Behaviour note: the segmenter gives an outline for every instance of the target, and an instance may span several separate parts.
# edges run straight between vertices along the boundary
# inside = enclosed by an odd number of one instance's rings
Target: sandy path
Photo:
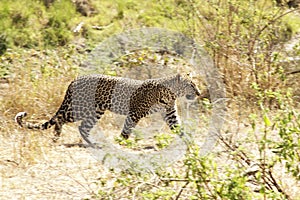
[[[13,134],[9,136],[0,135],[1,146],[0,149],[0,199],[78,199],[91,198],[97,191],[98,176],[103,173],[103,168],[99,162],[95,159],[87,149],[76,147],[68,148],[61,145],[55,145],[45,142],[45,138],[40,137],[36,138],[40,141],[31,140],[30,142],[24,141],[25,136]],[[36,149],[37,155],[26,155],[26,152],[30,154],[34,153],[33,149]],[[27,135],[25,139],[30,140]],[[44,141],[46,145],[41,145]]]

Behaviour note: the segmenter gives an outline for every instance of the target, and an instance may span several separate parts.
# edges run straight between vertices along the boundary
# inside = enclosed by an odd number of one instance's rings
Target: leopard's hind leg
[[[79,127],[79,131],[81,135],[82,138],[87,142],[89,146],[93,147],[94,145],[89,139],[90,132],[92,129],[96,124],[99,119],[100,121],[100,119],[104,113],[104,111],[96,111],[96,114],[93,116],[89,116],[82,119],[81,125]]]
[[[73,120],[68,120],[64,119],[61,115],[59,115],[57,116],[56,117],[54,130],[55,132],[53,139],[52,137],[53,142],[55,142],[59,139],[62,132],[62,126],[67,122],[73,122]]]

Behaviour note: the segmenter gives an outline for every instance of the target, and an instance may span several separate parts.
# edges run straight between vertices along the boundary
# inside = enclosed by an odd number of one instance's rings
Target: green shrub
[[[74,21],[76,20],[77,15],[75,5],[70,1],[55,1],[50,7],[48,10],[48,21],[45,26],[44,30],[42,30],[43,39],[45,43],[45,45],[54,46],[60,45],[61,46],[68,44],[71,40],[73,35],[72,28],[76,26],[75,25]]]
[[[72,30],[76,25],[77,15],[76,9],[72,1],[65,0],[61,1],[55,1],[48,9],[41,1],[25,0],[21,0],[11,1],[5,0],[0,2],[0,33],[6,38],[5,40],[1,39],[0,44],[2,44],[2,51],[7,47],[15,47],[13,46],[29,48],[44,46],[44,45],[48,46],[66,45],[72,40],[73,34]]]

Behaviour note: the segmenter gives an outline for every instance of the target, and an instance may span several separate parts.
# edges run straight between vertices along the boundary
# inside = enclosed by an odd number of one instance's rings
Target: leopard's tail
[[[27,113],[25,112],[19,112],[15,117],[15,122],[17,122],[18,123],[20,127],[24,127],[29,129],[42,130],[47,129],[56,124],[56,116],[52,117],[50,120],[43,123],[35,123],[25,122],[24,123],[23,118],[27,116]]]

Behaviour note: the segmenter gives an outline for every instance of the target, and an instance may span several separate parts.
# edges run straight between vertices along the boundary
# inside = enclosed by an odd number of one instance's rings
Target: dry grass
[[[0,199],[16,198],[21,199],[80,199],[96,197],[99,187],[99,178],[104,177],[108,178],[113,175],[107,172],[103,166],[98,162],[88,150],[78,147],[68,148],[62,144],[72,144],[77,143],[81,140],[77,128],[77,124],[71,124],[64,126],[63,130],[62,137],[57,143],[52,143],[53,130],[35,131],[24,129],[17,126],[13,119],[16,113],[25,110],[28,114],[26,120],[33,121],[41,121],[49,119],[56,111],[63,99],[65,91],[70,82],[77,76],[77,70],[72,65],[77,63],[72,59],[64,59],[65,51],[58,55],[53,55],[57,52],[35,52],[11,53],[10,57],[7,58],[7,62],[12,66],[10,76],[2,81],[0,85],[0,111],[0,139],[2,143],[0,147],[0,188],[1,186]],[[118,135],[124,118],[116,117],[111,113],[107,113],[100,123],[103,129],[110,130],[105,134],[110,134],[114,131]],[[135,148],[142,149],[150,144],[149,142],[140,142]],[[148,118],[139,124],[149,126],[151,123]],[[110,139],[114,142],[114,136],[109,135]],[[115,122],[110,122],[113,118],[118,120]],[[10,58],[14,61],[9,63]],[[39,66],[42,62],[43,66]]]
[[[11,72],[11,76],[0,84],[0,129],[1,133],[0,160],[0,185],[1,189],[0,196],[1,199],[82,199],[92,196],[96,186],[97,178],[96,174],[101,174],[103,169],[92,156],[89,152],[81,148],[67,148],[59,144],[74,142],[78,142],[80,140],[77,128],[68,126],[63,130],[65,137],[57,144],[52,143],[53,130],[41,131],[30,131],[17,127],[13,119],[16,113],[22,111],[27,111],[30,117],[27,118],[37,120],[50,118],[56,111],[63,98],[66,89],[71,80],[75,77],[77,73],[70,60],[61,57],[66,53],[61,51],[62,55],[53,56],[54,52],[22,52],[22,54],[16,53],[10,54],[11,58],[15,58],[11,64],[13,67]],[[43,66],[39,66],[42,62]]]
[[[66,148],[63,146],[49,143],[49,138],[40,132],[25,132],[21,130],[16,130],[9,136],[5,136],[1,135],[2,144],[0,149],[1,155],[0,169],[1,189],[0,195],[1,199],[63,199],[81,199],[91,197],[97,190],[97,182],[100,175],[104,173],[103,167],[95,160],[89,152],[81,148]],[[76,132],[75,129],[70,128],[65,132]]]
[[[72,67],[74,63],[60,55],[56,56],[57,60],[51,62],[45,58],[45,53],[33,52],[27,52],[28,54],[14,62],[13,75],[0,84],[0,133],[0,189],[0,199],[92,199],[101,197],[100,191],[120,197],[127,196],[122,199],[135,195],[135,199],[144,199],[139,196],[141,189],[148,185],[148,189],[154,192],[165,189],[157,175],[152,175],[145,181],[137,179],[130,188],[120,184],[119,180],[123,178],[121,174],[109,171],[99,162],[93,156],[87,149],[76,147],[68,148],[62,144],[78,143],[80,139],[76,124],[69,124],[63,127],[62,138],[56,143],[52,143],[53,130],[37,131],[26,130],[18,127],[13,120],[14,115],[20,111],[26,111],[29,115],[28,120],[44,120],[49,118],[55,113],[63,98],[65,90],[70,82],[77,74],[76,69]],[[255,144],[255,134],[261,137],[261,132],[254,133],[246,117],[254,111],[246,105],[240,104],[237,98],[227,103],[229,110],[226,124],[224,128],[224,135],[234,142],[242,144],[254,155],[258,155],[257,144]],[[107,137],[118,145],[114,139],[119,133],[123,121],[122,117],[116,117],[111,113],[107,113],[99,123],[102,128],[106,130]],[[300,196],[300,189],[296,182],[284,172],[281,166],[276,166],[277,171],[276,178],[282,182],[283,189],[295,200]],[[207,127],[209,112],[203,108],[197,111],[196,115],[186,116],[183,111],[181,116],[197,119],[193,122],[200,127]],[[233,161],[224,151],[224,147],[220,144],[214,151],[223,156],[216,159],[221,168],[230,166]],[[132,149],[142,152],[144,147],[151,145],[158,141],[152,138],[148,141],[139,141]],[[184,167],[181,160],[172,167],[165,170],[174,174],[184,172]],[[195,141],[201,145],[205,136],[206,128],[195,130]],[[182,186],[181,182],[174,182],[169,187],[177,195]],[[192,187],[187,187],[181,197],[186,198],[195,191]],[[155,129],[150,118],[141,122],[141,126],[149,126]],[[44,63],[42,68],[34,63]],[[124,179],[131,177],[127,175]]]
[[[73,143],[80,139],[76,125],[65,125],[62,137],[57,144],[51,142],[52,130],[46,131],[30,131],[19,128],[12,122],[1,122],[1,126],[6,126],[6,134],[0,134],[2,143],[0,147],[0,170],[1,190],[0,195],[1,199],[28,199],[95,199],[99,190],[109,192],[114,190],[115,184],[119,185],[118,181],[122,174],[109,171],[100,163],[93,156],[87,149],[76,147],[68,148],[61,144]],[[252,139],[246,137],[251,129],[244,121],[240,123],[231,121],[224,127],[227,131],[226,136],[232,136],[236,142],[244,142]],[[300,190],[295,181],[291,177],[287,176],[282,167],[276,166],[276,179],[281,180],[284,189],[293,199],[297,199]],[[138,182],[132,187],[138,191],[139,185],[149,184],[158,185],[150,188],[153,192],[163,188],[160,184],[159,177],[152,174],[150,180]],[[215,153],[222,152],[222,157],[216,160],[220,166],[230,166],[232,161],[224,152],[222,145],[215,149]],[[120,197],[129,195],[130,188],[125,186],[120,186],[115,195]],[[174,164],[174,168],[166,169],[166,172],[174,173],[172,172],[175,168],[177,173],[184,172],[183,163],[180,161]],[[179,182],[176,182],[170,186],[177,193],[183,185]],[[252,154],[257,154],[257,149],[250,143],[244,147],[251,149]],[[193,189],[188,187],[181,198],[188,198],[188,193],[193,193]],[[198,133],[195,140],[200,141],[202,135]],[[101,180],[108,182],[101,187]],[[142,198],[136,195],[136,199],[142,199]],[[238,127],[234,127],[233,124],[238,124]]]

